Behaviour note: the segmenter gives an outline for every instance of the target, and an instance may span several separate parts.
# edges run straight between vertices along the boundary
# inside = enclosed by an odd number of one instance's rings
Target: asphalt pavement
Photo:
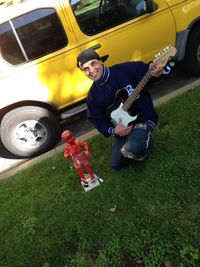
[[[155,80],[151,85],[150,91],[155,105],[156,106],[174,97],[194,88],[200,84],[200,78],[190,76],[188,74],[178,70],[176,73],[171,75],[167,78]],[[1,152],[5,157],[1,157],[0,164],[0,180],[5,179],[13,175],[30,166],[50,157],[59,152],[64,151],[64,146],[65,145],[61,144],[56,147],[48,152],[41,155],[32,159],[23,159],[23,160],[12,157],[8,162],[6,157],[9,157],[9,153],[2,147]],[[78,134],[75,135],[81,140],[86,140],[99,133],[94,129],[84,120],[83,122],[82,131],[79,130]],[[77,127],[77,123],[75,122],[71,130],[75,132]],[[78,124],[78,128],[80,129],[80,124]]]

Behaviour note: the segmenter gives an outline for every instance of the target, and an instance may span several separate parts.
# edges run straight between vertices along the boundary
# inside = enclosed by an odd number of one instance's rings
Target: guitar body
[[[117,125],[119,122],[120,119],[122,124],[125,128],[126,127],[136,120],[137,116],[130,116],[128,112],[123,110],[123,103],[128,97],[127,91],[125,89],[121,89],[117,91],[113,104],[106,109],[106,114],[107,116],[114,125]]]
[[[115,110],[111,112],[111,120],[114,125],[117,125],[120,119],[122,124],[125,127],[129,126],[132,123],[137,119],[137,115],[135,116],[130,116],[128,112],[123,110],[123,103],[121,102],[120,106]]]

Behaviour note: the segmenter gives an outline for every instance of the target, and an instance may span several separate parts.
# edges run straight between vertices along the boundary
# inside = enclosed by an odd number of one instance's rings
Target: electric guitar
[[[106,116],[110,118],[111,122],[116,126],[119,122],[120,119],[122,124],[125,128],[126,127],[132,123],[137,119],[138,115],[132,116],[128,113],[129,108],[130,108],[134,101],[138,98],[140,93],[143,89],[151,77],[149,73],[149,71],[147,71],[147,72],[128,98],[127,93],[125,89],[119,89],[116,94],[115,97],[113,104],[106,109]],[[170,45],[166,47],[162,50],[162,51],[156,54],[154,62],[156,63],[156,66],[165,66],[168,60],[176,54],[176,48],[175,48]],[[127,98],[125,102],[124,98]]]

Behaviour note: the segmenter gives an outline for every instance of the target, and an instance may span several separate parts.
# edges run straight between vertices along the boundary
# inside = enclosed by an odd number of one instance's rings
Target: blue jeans
[[[149,156],[152,150],[152,128],[148,125],[146,129],[140,128],[133,128],[129,135],[125,137],[114,136],[114,139],[112,147],[111,160],[111,164],[114,169],[119,170],[128,166],[134,162],[134,159],[130,159],[123,156],[121,152],[121,148],[124,146],[127,150],[137,157],[140,158],[140,157]]]

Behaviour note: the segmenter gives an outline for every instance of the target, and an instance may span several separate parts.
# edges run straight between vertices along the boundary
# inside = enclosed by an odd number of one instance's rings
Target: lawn
[[[92,154],[90,164],[97,175],[104,179],[104,183],[98,187],[86,193],[81,187],[79,178],[71,161],[64,159],[63,153],[58,153],[52,157],[37,164],[0,183],[0,267],[7,267],[150,267],[181,267],[200,266],[200,139],[200,107],[200,86],[157,107],[160,117],[160,125],[153,133],[154,149],[152,156],[147,160],[133,164],[130,168],[117,172],[111,169],[109,154],[112,138],[104,138],[100,134],[88,140]]]

